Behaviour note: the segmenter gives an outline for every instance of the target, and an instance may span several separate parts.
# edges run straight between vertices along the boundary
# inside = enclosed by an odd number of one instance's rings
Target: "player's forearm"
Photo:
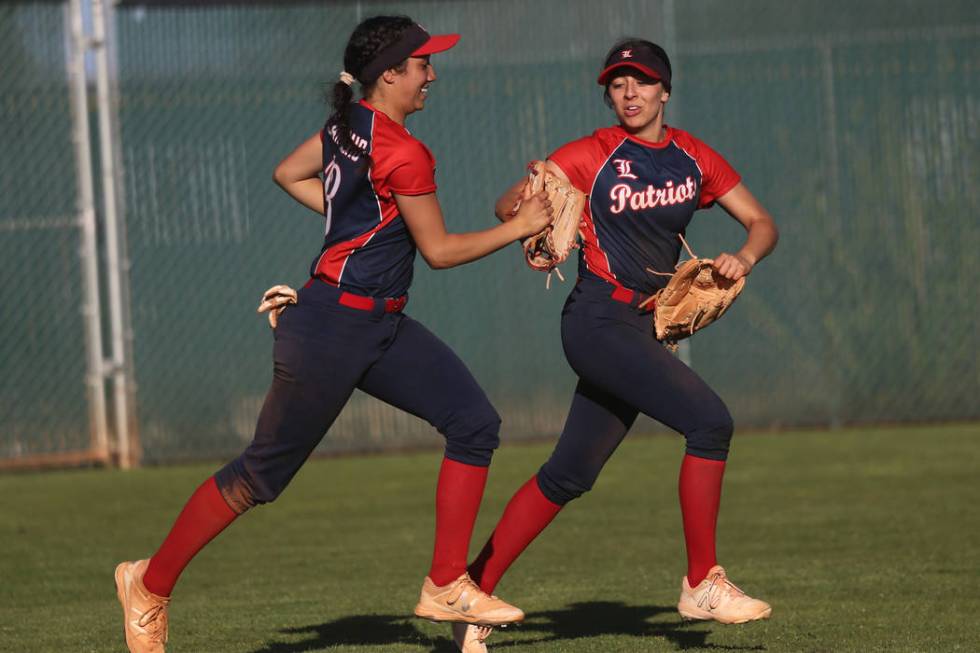
[[[519,224],[509,221],[487,230],[460,234],[445,234],[438,242],[429,244],[422,253],[428,264],[435,269],[450,268],[470,262],[488,255],[523,237]]]
[[[778,230],[771,219],[755,221],[749,228],[745,243],[737,254],[747,259],[753,266],[773,251],[778,241]]]
[[[322,215],[325,211],[322,181],[317,177],[298,180],[282,179],[275,177],[276,183],[288,194],[295,200],[304,206]]]
[[[322,140],[318,131],[302,143],[277,165],[273,173],[273,180],[298,202],[320,214],[324,213],[323,187],[319,176],[322,166]]]
[[[495,205],[495,214],[498,219],[503,222],[510,220],[513,216],[511,212],[516,203],[520,199],[522,190],[527,180],[522,178],[500,196]]]

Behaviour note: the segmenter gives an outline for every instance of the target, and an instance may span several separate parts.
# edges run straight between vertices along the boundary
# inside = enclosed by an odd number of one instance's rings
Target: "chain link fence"
[[[776,218],[783,235],[777,252],[754,273],[742,297],[722,324],[693,339],[691,363],[725,399],[742,428],[980,418],[980,332],[973,316],[977,301],[980,198],[980,11],[973,2],[824,2],[614,2],[425,1],[264,4],[124,3],[115,10],[119,130],[140,438],[146,462],[233,455],[248,441],[271,374],[271,335],[253,310],[262,291],[274,283],[302,284],[322,241],[322,219],[295,204],[270,181],[276,162],[321,126],[327,112],[322,93],[341,69],[343,45],[357,21],[375,13],[407,13],[434,32],[461,32],[460,46],[433,59],[438,75],[425,111],[410,118],[407,126],[434,150],[440,199],[451,231],[489,227],[495,196],[519,176],[526,162],[614,120],[594,79],[606,50],[619,36],[638,35],[663,43],[671,54],[676,73],[667,122],[693,132],[727,157]],[[5,307],[2,455],[17,456],[19,447],[58,448],[69,438],[87,438],[71,176],[49,173],[69,149],[58,4],[0,7],[0,25],[17,72],[0,80],[5,120],[15,135],[0,155]],[[528,270],[515,247],[463,268],[430,272],[420,260],[408,311],[448,342],[470,366],[504,418],[503,438],[554,437],[562,426],[575,379],[564,360],[558,336],[560,310],[570,283],[544,290],[544,277]],[[356,393],[321,447],[325,451],[364,450],[436,444],[440,438],[427,424]],[[688,240],[702,256],[739,247],[744,231],[717,208],[694,218]],[[21,344],[46,332],[50,341],[32,352]],[[21,287],[47,289],[25,306]],[[41,227],[60,215],[64,227]]]
[[[0,300],[4,316],[0,326],[0,459],[88,451],[92,445],[86,397],[86,358],[80,261],[81,232],[76,210],[77,189],[67,60],[68,35],[67,14],[63,3],[2,3],[0,11],[0,184]]]

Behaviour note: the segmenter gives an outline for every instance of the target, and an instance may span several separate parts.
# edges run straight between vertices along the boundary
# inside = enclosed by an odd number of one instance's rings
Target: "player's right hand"
[[[261,302],[257,309],[258,313],[268,312],[268,320],[271,328],[276,329],[278,317],[288,304],[296,304],[298,300],[297,292],[292,288],[287,285],[280,284],[270,288],[263,294]]]
[[[724,252],[712,259],[712,264],[716,271],[722,276],[733,281],[735,281],[749,274],[753,267],[752,263],[743,255],[739,253],[731,254]]]
[[[542,190],[521,200],[521,204],[513,219],[521,226],[521,239],[538,234],[547,228],[552,223],[552,206],[546,191]]]

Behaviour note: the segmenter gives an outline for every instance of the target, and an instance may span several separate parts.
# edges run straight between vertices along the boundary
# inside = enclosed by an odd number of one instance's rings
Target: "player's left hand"
[[[297,292],[292,288],[287,285],[281,284],[270,288],[263,294],[261,302],[257,309],[258,313],[268,312],[268,320],[271,328],[276,329],[278,317],[288,304],[297,304]]]
[[[723,252],[714,258],[712,264],[714,268],[721,276],[734,281],[746,276],[751,272],[753,265],[743,254],[731,254]]]

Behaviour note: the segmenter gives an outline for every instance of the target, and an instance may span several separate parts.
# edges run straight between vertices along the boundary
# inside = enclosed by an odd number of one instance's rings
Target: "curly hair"
[[[375,16],[362,21],[351,34],[344,53],[344,70],[354,76],[361,85],[364,95],[368,95],[376,83],[376,79],[366,80],[361,78],[364,68],[375,59],[380,52],[397,41],[407,29],[415,23],[408,16]],[[334,111],[327,120],[327,127],[334,136],[341,149],[355,155],[368,155],[367,151],[353,137],[353,130],[349,121],[350,105],[353,99],[353,88],[342,81],[336,81],[328,90],[328,100]],[[397,69],[403,70],[406,62],[402,62]]]

